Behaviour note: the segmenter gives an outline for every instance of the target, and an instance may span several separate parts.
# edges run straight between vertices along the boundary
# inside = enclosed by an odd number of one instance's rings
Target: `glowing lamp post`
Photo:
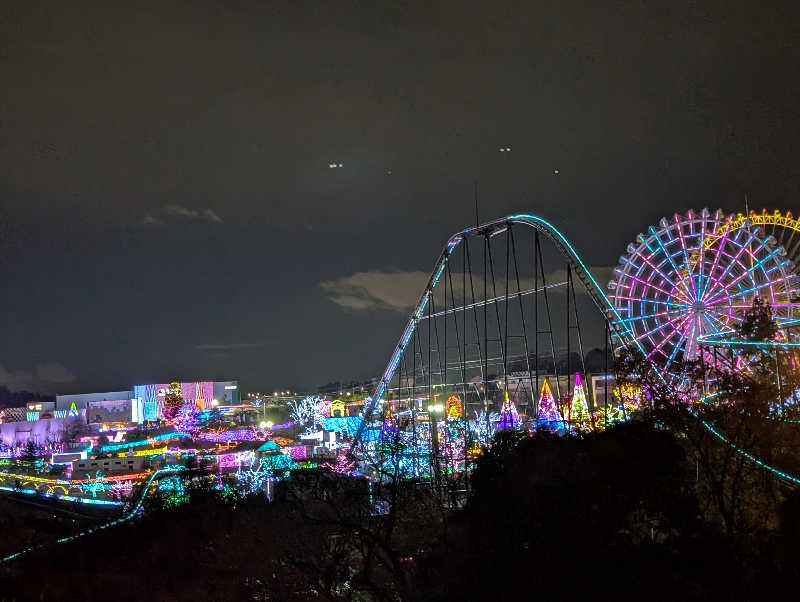
[[[438,491],[439,469],[439,463],[438,459],[439,453],[438,428],[438,418],[437,414],[441,414],[443,412],[444,408],[443,404],[437,403],[428,406],[428,410],[430,422],[433,461],[431,465],[434,473],[433,476],[437,485],[437,489]]]

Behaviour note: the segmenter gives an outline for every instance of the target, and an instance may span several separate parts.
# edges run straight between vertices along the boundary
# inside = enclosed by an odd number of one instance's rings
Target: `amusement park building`
[[[170,384],[135,385],[131,390],[95,393],[57,395],[55,402],[32,402],[20,408],[5,408],[0,411],[0,443],[9,446],[29,441],[40,442],[60,440],[68,422],[76,419],[91,424],[125,424],[156,420],[162,416],[166,392]],[[180,383],[183,400],[197,404],[202,410],[209,409],[216,405],[222,408],[239,404],[238,381],[200,381]]]
[[[56,416],[66,413],[85,410],[87,422],[135,422],[140,423],[146,420],[157,420],[162,414],[166,395],[171,383],[139,384],[129,390],[113,392],[64,395],[57,395],[55,407]],[[215,399],[220,407],[239,404],[238,380],[229,381],[195,381],[179,383],[182,397],[185,401],[194,403],[203,410],[211,409]]]

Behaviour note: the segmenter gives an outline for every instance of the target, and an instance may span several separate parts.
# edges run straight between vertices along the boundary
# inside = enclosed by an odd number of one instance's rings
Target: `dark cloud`
[[[418,301],[431,275],[421,271],[399,272],[373,271],[375,272],[360,272],[331,281],[324,281],[319,284],[329,300],[347,310],[390,310],[405,314],[409,313]],[[557,294],[565,292],[565,287],[556,285],[566,282],[566,269],[556,269],[545,274],[545,281],[552,286],[551,293]],[[613,267],[595,267],[590,270],[600,285],[605,286],[609,280]],[[533,278],[521,278],[520,283],[520,291],[533,290],[535,283]],[[483,291],[483,277],[473,275],[472,280],[475,290]],[[576,294],[582,295],[586,292],[579,283],[575,287]],[[512,294],[516,289],[515,282],[512,286]],[[442,291],[440,286],[437,292]],[[458,295],[458,291],[453,292]]]
[[[167,217],[173,217],[219,223],[223,223],[223,221],[216,212],[208,208],[200,210],[191,209],[183,206],[172,204],[168,204],[163,207],[161,214]],[[148,213],[144,219],[144,223],[158,224],[163,223],[163,219],[154,218]]]
[[[37,364],[32,370],[19,370],[9,371],[0,364],[0,384],[12,390],[25,390],[51,394],[57,392],[60,388],[70,384],[76,380],[76,376],[61,363],[52,361]]]

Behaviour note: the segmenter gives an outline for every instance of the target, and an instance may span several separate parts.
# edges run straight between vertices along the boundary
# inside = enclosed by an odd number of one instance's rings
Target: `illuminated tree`
[[[264,486],[269,478],[273,476],[272,471],[263,457],[256,462],[254,457],[248,468],[244,470],[240,467],[236,474],[236,478],[239,484],[244,488],[247,493],[254,493],[263,490]]]
[[[304,428],[305,433],[310,433],[320,429],[323,421],[329,417],[330,408],[329,403],[326,407],[325,399],[318,396],[306,396],[303,400],[288,402],[292,419]]]
[[[385,414],[381,430],[381,440],[392,439],[398,434],[398,429],[397,422],[392,413],[391,408],[388,408]]]
[[[497,429],[515,429],[519,427],[521,422],[519,415],[514,403],[509,397],[507,392],[505,392],[504,397],[505,397],[501,411],[499,420],[497,424]]]
[[[166,420],[172,420],[177,414],[179,409],[184,403],[182,395],[181,387],[179,382],[172,382],[166,392],[165,397],[163,415]]]
[[[541,387],[538,406],[537,421],[551,428],[562,428],[562,417],[557,407],[555,398],[551,390],[548,380],[545,378]]]
[[[175,408],[171,408],[173,416],[171,420],[172,425],[179,431],[193,434],[199,432],[200,428],[200,419],[199,417],[201,413],[198,407],[193,403],[185,403]]]
[[[331,471],[332,472],[338,474],[351,474],[354,470],[355,466],[355,462],[354,462],[343,455],[339,455],[333,463],[329,462],[323,462],[320,466]]]
[[[85,493],[91,493],[92,498],[96,498],[98,493],[103,493],[107,488],[107,484],[105,481],[104,475],[101,470],[97,470],[93,478],[90,474],[86,474],[87,479],[87,483],[81,484],[81,487]]]
[[[476,442],[483,446],[488,446],[493,438],[497,428],[497,425],[500,420],[500,415],[495,412],[491,412],[488,416],[484,410],[479,410],[475,412],[475,419],[470,422],[470,427],[475,435]]]
[[[440,423],[440,451],[442,455],[447,461],[448,468],[457,471],[460,464],[463,464],[465,452],[465,426],[462,420],[453,419]]]
[[[575,377],[573,394],[570,405],[569,417],[571,423],[579,428],[585,428],[590,420],[590,416],[585,389],[580,376],[580,373],[576,372]]]
[[[460,418],[464,416],[463,404],[460,399],[457,395],[450,395],[446,401],[446,416],[448,420]]]

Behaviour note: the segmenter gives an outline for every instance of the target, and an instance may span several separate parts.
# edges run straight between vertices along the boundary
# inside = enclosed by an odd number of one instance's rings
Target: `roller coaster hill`
[[[0,490],[32,500],[42,497],[116,512],[114,518],[58,540],[60,544],[136,518],[149,498],[180,506],[187,498],[187,486],[202,477],[223,495],[272,494],[275,482],[290,479],[301,470],[315,469],[358,478],[372,497],[386,480],[401,478],[433,487],[451,485],[453,505],[469,486],[468,475],[504,432],[520,437],[539,431],[580,436],[638,416],[651,400],[642,384],[615,378],[614,358],[625,354],[638,356],[657,386],[674,391],[699,426],[739,457],[794,487],[800,483],[796,472],[747,447],[696,408],[721,402],[716,377],[725,370],[746,375],[754,360],[796,370],[799,280],[795,261],[800,245],[799,223],[788,213],[753,213],[743,216],[705,210],[667,217],[634,238],[616,268],[590,267],[557,226],[532,214],[516,214],[459,231],[446,242],[376,386],[359,410],[344,399],[307,398],[290,403],[292,419],[285,424],[238,425],[220,415],[220,408],[203,411],[184,394],[180,383],[170,383],[158,421],[118,429],[112,440],[93,442],[85,456],[72,461],[72,476],[49,471],[41,457],[22,470],[23,458],[7,458],[0,474]],[[775,371],[778,385],[769,416],[753,417],[792,429],[797,420],[796,387]],[[753,307],[767,307],[774,332],[767,340],[740,338]],[[714,367],[699,379],[688,377],[683,368],[687,362]],[[117,473],[99,467],[126,462],[137,468]],[[5,556],[7,562],[38,547],[32,546]],[[375,495],[374,514],[387,512]],[[592,354],[595,371],[590,372],[585,359]]]
[[[755,352],[772,359],[789,357],[799,345],[796,328],[800,321],[800,283],[796,264],[800,251],[800,221],[789,212],[751,212],[747,215],[703,209],[663,218],[634,239],[613,269],[590,266],[556,225],[532,214],[516,214],[459,231],[447,240],[372,395],[366,399],[350,450],[366,473],[376,464],[413,478],[437,480],[443,474],[467,474],[476,459],[490,445],[497,431],[509,430],[578,433],[599,430],[634,416],[648,400],[648,392],[634,382],[615,382],[614,357],[623,354],[639,356],[660,384],[679,395],[689,408],[716,403],[714,376],[724,369],[745,374]],[[768,309],[776,330],[772,341],[744,341],[739,332],[754,304]],[[706,430],[738,453],[791,485],[800,484],[797,475],[778,468],[733,443],[720,426],[697,417]],[[784,388],[771,405],[776,420],[793,413],[798,392]],[[710,366],[705,378],[692,380],[683,370],[688,361]],[[599,349],[603,371],[587,373],[586,349]]]

